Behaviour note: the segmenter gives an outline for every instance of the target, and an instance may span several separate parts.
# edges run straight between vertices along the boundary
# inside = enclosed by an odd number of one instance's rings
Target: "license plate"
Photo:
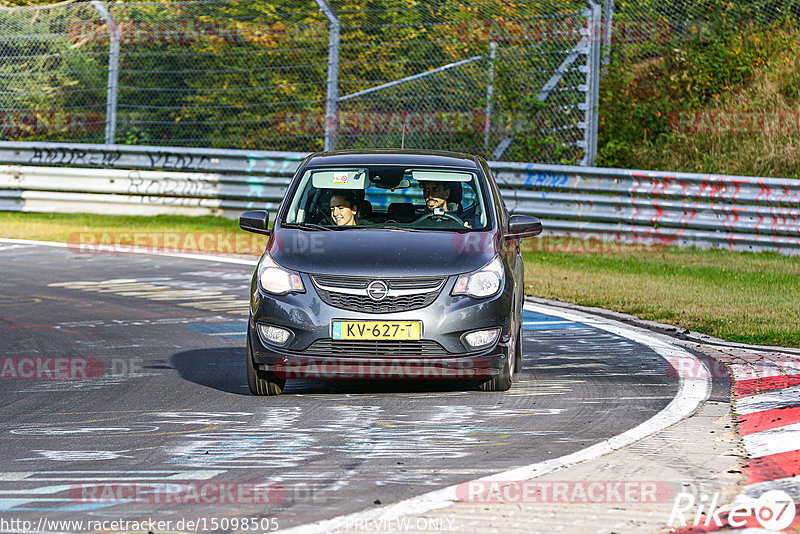
[[[421,340],[421,321],[332,321],[332,337],[336,340]]]

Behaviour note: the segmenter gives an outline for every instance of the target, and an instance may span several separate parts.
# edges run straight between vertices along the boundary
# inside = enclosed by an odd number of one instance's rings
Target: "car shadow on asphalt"
[[[244,347],[238,348],[227,347],[196,349],[177,353],[172,356],[172,364],[183,379],[197,384],[224,392],[242,395],[251,395],[247,385],[244,355],[245,351]]]
[[[182,378],[193,383],[228,393],[251,396],[247,385],[244,348],[220,347],[190,350],[173,354],[171,362]],[[381,393],[478,392],[475,383],[453,380],[330,379],[296,379],[287,381],[283,394],[376,394]]]

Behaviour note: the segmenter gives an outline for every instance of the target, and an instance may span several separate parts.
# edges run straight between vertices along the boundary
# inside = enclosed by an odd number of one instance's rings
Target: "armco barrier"
[[[221,174],[105,169],[21,166],[0,166],[0,210],[39,212],[79,212],[134,215],[175,214],[194,215],[220,215],[234,218],[247,209],[261,209],[276,210],[283,196],[294,168],[267,176],[245,176]]]
[[[771,250],[787,254],[800,254],[800,180],[597,168],[495,162],[491,164],[497,180],[502,186],[507,205],[512,212],[535,214],[543,219],[545,228],[551,231],[618,241],[660,244],[692,245],[702,247],[718,246],[739,250]]]
[[[236,150],[110,145],[1,142],[0,147],[0,162],[19,164],[11,166],[0,166],[0,210],[40,212],[79,212],[139,215],[169,214],[202,215],[221,215],[234,218],[243,210],[261,208],[275,210],[293,173],[306,154],[293,152],[240,151]]]
[[[787,254],[800,254],[800,180],[695,174],[497,162],[490,163],[510,211],[540,216],[548,233],[636,243],[717,246],[740,250],[772,250]],[[39,211],[138,214],[175,213],[235,216],[242,210],[260,208],[275,210],[294,171],[305,154],[290,152],[263,152],[208,149],[0,142],[0,161],[16,165],[0,166],[0,209],[10,211]]]

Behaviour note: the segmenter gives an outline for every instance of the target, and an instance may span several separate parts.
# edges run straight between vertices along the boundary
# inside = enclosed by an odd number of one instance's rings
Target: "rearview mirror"
[[[542,224],[538,218],[527,215],[516,214],[509,217],[508,226],[507,237],[521,238],[532,237],[542,234]]]
[[[241,229],[255,233],[268,235],[270,231],[268,227],[269,219],[269,213],[265,210],[255,210],[242,213],[239,219],[239,225]]]

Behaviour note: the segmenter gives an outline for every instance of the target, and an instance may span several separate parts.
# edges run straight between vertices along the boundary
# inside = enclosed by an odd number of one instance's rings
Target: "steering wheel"
[[[449,212],[444,212],[439,214],[433,213],[429,213],[416,220],[415,224],[429,220],[436,219],[437,222],[443,222],[446,220],[455,221],[459,226],[463,227],[465,222],[457,216]]]

